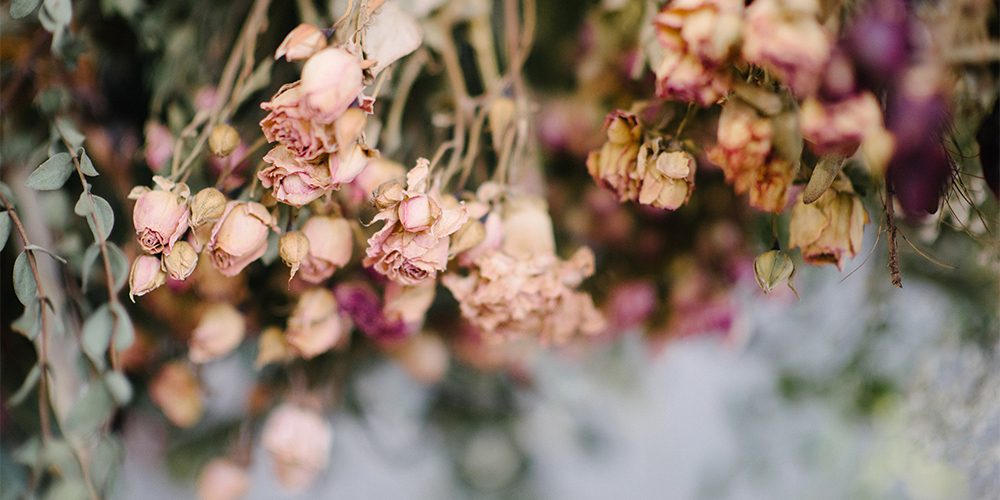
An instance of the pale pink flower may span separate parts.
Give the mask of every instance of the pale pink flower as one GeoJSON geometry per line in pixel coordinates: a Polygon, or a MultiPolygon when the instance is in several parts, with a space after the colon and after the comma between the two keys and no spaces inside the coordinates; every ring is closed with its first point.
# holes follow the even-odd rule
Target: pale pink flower
{"type": "Polygon", "coordinates": [[[789,247],[801,247],[803,261],[812,265],[835,264],[841,272],[847,260],[856,257],[861,249],[864,226],[869,220],[860,198],[855,192],[849,181],[842,174],[820,198],[811,204],[803,203],[801,195],[793,208],[789,225],[789,247]]]}
{"type": "Polygon", "coordinates": [[[821,102],[814,98],[807,99],[802,105],[800,114],[802,135],[818,155],[835,155],[846,157],[853,155],[866,137],[883,127],[881,107],[872,92],[866,91],[862,93],[837,102],[821,102]]]}
{"type": "Polygon", "coordinates": [[[333,437],[333,430],[329,423],[320,413],[287,403],[272,411],[264,426],[261,441],[262,445],[270,454],[273,460],[278,479],[288,490],[299,491],[311,485],[328,463],[333,437]]]}
{"type": "Polygon", "coordinates": [[[317,284],[330,277],[336,270],[347,264],[350,260],[354,244],[352,229],[347,219],[322,216],[312,216],[300,230],[309,240],[308,252],[300,264],[299,275],[302,279],[310,283],[317,284]]]}
{"type": "Polygon", "coordinates": [[[199,474],[196,491],[198,500],[238,500],[242,498],[249,492],[250,478],[245,468],[226,458],[215,458],[208,463],[199,474]]]}
{"type": "Polygon", "coordinates": [[[139,255],[134,261],[130,271],[129,281],[130,287],[129,296],[134,303],[136,296],[141,296],[157,288],[166,282],[167,274],[162,268],[161,260],[157,256],[143,255],[139,255]]]}
{"type": "Polygon", "coordinates": [[[162,181],[161,189],[150,190],[142,187],[133,189],[129,197],[137,200],[133,210],[133,221],[140,245],[145,252],[152,254],[163,252],[169,253],[175,243],[188,229],[190,213],[188,204],[189,192],[186,185],[173,183],[158,177],[153,178],[162,181]]]}
{"type": "Polygon", "coordinates": [[[459,230],[468,219],[468,213],[463,204],[453,208],[442,208],[441,195],[435,190],[428,191],[429,161],[421,159],[416,167],[407,174],[407,189],[398,185],[381,187],[375,202],[381,210],[372,221],[385,221],[385,226],[369,239],[364,263],[394,281],[411,286],[421,284],[434,279],[439,271],[445,269],[449,256],[450,235],[459,230]]]}
{"type": "Polygon", "coordinates": [[[306,359],[310,359],[331,349],[340,341],[342,336],[347,335],[350,329],[348,322],[339,315],[337,303],[333,294],[330,290],[323,288],[312,288],[301,295],[294,311],[288,320],[286,331],[286,341],[297,354],[306,359]]]}
{"type": "Polygon", "coordinates": [[[264,188],[273,188],[274,197],[279,201],[294,206],[301,206],[309,203],[317,199],[333,189],[334,184],[331,178],[330,162],[335,162],[337,157],[328,155],[320,158],[315,162],[308,161],[294,155],[286,147],[279,145],[267,153],[262,160],[272,165],[260,170],[257,174],[264,188]]]}
{"type": "Polygon", "coordinates": [[[376,155],[376,152],[371,150],[365,145],[359,143],[349,147],[345,145],[331,161],[331,180],[338,189],[340,184],[348,183],[354,180],[367,166],[371,158],[376,155]]]}
{"type": "Polygon", "coordinates": [[[186,428],[194,426],[200,419],[204,411],[203,399],[204,395],[196,376],[189,366],[184,361],[173,361],[164,365],[157,373],[149,385],[148,391],[151,399],[171,422],[178,427],[186,428]]]}
{"type": "Polygon", "coordinates": [[[358,57],[341,48],[331,47],[318,52],[308,59],[302,70],[301,86],[304,96],[304,107],[307,111],[307,118],[324,122],[331,123],[343,114],[352,103],[362,96],[363,83],[362,72],[358,57]]]}
{"type": "Polygon", "coordinates": [[[804,97],[814,95],[819,87],[823,71],[832,49],[832,38],[817,19],[820,7],[816,0],[755,0],[746,10],[746,30],[742,52],[743,57],[748,61],[774,72],[797,96],[804,97]]]}
{"type": "Polygon", "coordinates": [[[368,166],[357,175],[351,183],[353,196],[357,200],[365,199],[370,203],[374,202],[374,192],[379,186],[388,181],[404,179],[406,174],[406,168],[402,165],[396,162],[382,158],[373,158],[368,161],[368,166]]]}
{"type": "Polygon", "coordinates": [[[229,201],[221,218],[213,227],[211,237],[205,249],[209,254],[209,258],[213,265],[225,276],[235,276],[253,261],[259,258],[265,253],[269,231],[277,231],[276,222],[265,206],[255,202],[247,202],[229,201]]]}
{"type": "Polygon", "coordinates": [[[390,355],[411,377],[425,384],[432,384],[440,381],[447,372],[450,362],[449,350],[439,336],[423,333],[419,333],[410,337],[398,347],[391,350],[390,355]]]}
{"type": "Polygon", "coordinates": [[[270,101],[261,103],[261,108],[269,112],[259,124],[268,142],[279,142],[289,150],[291,154],[303,160],[312,160],[323,154],[337,151],[336,129],[334,120],[326,121],[315,121],[307,117],[308,113],[303,106],[304,92],[301,83],[295,83],[282,87],[270,101]]]}
{"type": "Polygon", "coordinates": [[[294,28],[285,38],[276,50],[275,57],[276,60],[284,56],[289,61],[299,60],[308,58],[320,50],[326,47],[327,43],[327,38],[323,31],[315,26],[303,23],[294,28]]]}
{"type": "Polygon", "coordinates": [[[159,173],[173,154],[174,140],[170,130],[165,126],[154,121],[149,121],[145,126],[144,131],[146,139],[145,156],[146,161],[150,168],[155,173],[159,173]]]}
{"type": "Polygon", "coordinates": [[[238,346],[244,337],[246,330],[246,321],[243,315],[231,305],[227,303],[219,303],[211,306],[204,312],[197,326],[192,333],[190,341],[189,359],[196,363],[203,363],[226,356],[238,346]]]}

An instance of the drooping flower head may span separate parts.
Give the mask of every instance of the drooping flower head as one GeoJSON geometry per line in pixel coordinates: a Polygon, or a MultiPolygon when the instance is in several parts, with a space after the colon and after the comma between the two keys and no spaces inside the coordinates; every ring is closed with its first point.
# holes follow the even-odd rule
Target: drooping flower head
{"type": "Polygon", "coordinates": [[[188,229],[190,214],[189,205],[190,191],[186,184],[172,182],[162,177],[154,176],[154,181],[157,185],[156,189],[151,190],[145,187],[136,187],[129,193],[129,198],[137,201],[133,210],[133,221],[140,245],[145,252],[155,254],[162,252],[169,253],[177,241],[188,229]]]}
{"type": "Polygon", "coordinates": [[[265,253],[269,231],[277,231],[276,222],[265,206],[255,202],[230,201],[226,204],[226,208],[221,218],[213,227],[210,239],[205,249],[208,253],[211,263],[225,276],[234,276],[265,253]]]}

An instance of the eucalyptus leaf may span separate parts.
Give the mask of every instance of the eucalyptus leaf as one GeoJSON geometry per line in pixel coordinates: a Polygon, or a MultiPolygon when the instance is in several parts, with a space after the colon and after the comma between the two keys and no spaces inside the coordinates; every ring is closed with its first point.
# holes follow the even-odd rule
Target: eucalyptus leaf
{"type": "Polygon", "coordinates": [[[25,17],[35,10],[42,0],[14,0],[11,4],[10,11],[11,18],[16,19],[20,19],[25,17]]]}
{"type": "Polygon", "coordinates": [[[102,380],[94,380],[88,386],[83,396],[79,399],[66,416],[64,427],[65,432],[78,436],[87,436],[92,434],[101,426],[111,418],[115,408],[113,398],[102,380]]]}
{"type": "Polygon", "coordinates": [[[62,439],[49,439],[45,444],[40,451],[40,459],[46,465],[48,469],[52,469],[60,476],[64,478],[74,478],[78,479],[82,478],[82,471],[77,458],[73,449],[68,442],[62,439]]]}
{"type": "Polygon", "coordinates": [[[33,466],[37,463],[42,449],[41,436],[32,436],[26,440],[23,444],[13,451],[12,458],[15,462],[29,466],[33,466]]]}
{"type": "Polygon", "coordinates": [[[5,246],[10,234],[12,223],[12,219],[8,211],[4,211],[0,216],[0,251],[2,251],[5,246]]]}
{"type": "MultiPolygon", "coordinates": [[[[54,120],[59,133],[66,142],[68,142],[73,149],[80,148],[85,139],[85,135],[81,133],[71,121],[63,117],[58,117],[54,120]]],[[[50,1],[46,1],[46,8],[51,3],[55,3],[50,1]]],[[[69,4],[68,0],[64,3],[69,4]]]]}
{"type": "Polygon", "coordinates": [[[36,363],[28,373],[20,388],[9,398],[8,403],[11,406],[16,406],[22,403],[28,395],[32,393],[40,380],[42,372],[39,364],[36,363]]]}
{"type": "Polygon", "coordinates": [[[280,235],[272,231],[268,235],[266,251],[261,258],[262,263],[267,266],[274,262],[279,257],[279,243],[280,235]]]}
{"type": "Polygon", "coordinates": [[[118,293],[125,285],[128,281],[131,266],[127,257],[121,249],[114,243],[108,241],[107,245],[114,283],[114,293],[118,293]]]}
{"type": "Polygon", "coordinates": [[[102,369],[105,365],[105,357],[111,342],[115,319],[108,305],[104,304],[96,310],[86,320],[81,331],[81,342],[83,350],[96,365],[102,369]]]}
{"type": "Polygon", "coordinates": [[[86,175],[92,177],[99,176],[99,173],[94,166],[93,162],[89,157],[84,149],[80,147],[79,154],[81,171],[86,175]]]}
{"type": "Polygon", "coordinates": [[[27,305],[37,294],[37,285],[31,269],[27,251],[22,251],[15,260],[13,270],[13,281],[15,293],[22,304],[27,305]]]}
{"type": "Polygon", "coordinates": [[[108,388],[113,398],[119,407],[126,405],[131,400],[133,393],[132,385],[127,378],[122,373],[114,371],[109,371],[104,374],[104,381],[108,388]]]}
{"type": "Polygon", "coordinates": [[[62,336],[64,332],[64,327],[62,321],[61,316],[55,312],[54,306],[49,298],[45,297],[40,300],[46,307],[51,314],[50,318],[51,322],[49,323],[51,336],[56,337],[62,336]]]}
{"type": "Polygon", "coordinates": [[[121,439],[112,434],[102,438],[91,458],[90,471],[90,476],[95,486],[107,492],[113,491],[113,488],[117,473],[124,461],[125,455],[125,448],[121,439]]]}
{"type": "Polygon", "coordinates": [[[77,203],[74,208],[74,212],[81,216],[86,216],[89,225],[96,239],[101,241],[106,240],[112,229],[114,224],[114,213],[109,203],[104,199],[98,196],[90,194],[88,191],[84,191],[81,195],[77,203]]]}
{"type": "Polygon", "coordinates": [[[72,173],[74,169],[72,160],[72,156],[68,153],[58,153],[47,160],[38,167],[26,180],[25,186],[38,190],[52,190],[61,188],[72,173]]]}
{"type": "Polygon", "coordinates": [[[0,182],[0,192],[3,196],[11,205],[10,207],[3,207],[6,208],[13,208],[16,204],[16,197],[15,197],[12,189],[4,182],[0,182]]]}
{"type": "Polygon", "coordinates": [[[88,288],[89,278],[92,273],[92,268],[97,259],[100,255],[100,246],[98,242],[93,242],[87,249],[84,254],[82,261],[81,273],[82,279],[82,291],[86,292],[88,288]]]}
{"type": "Polygon", "coordinates": [[[134,343],[135,337],[135,332],[133,324],[127,311],[121,303],[115,303],[111,305],[111,309],[115,316],[115,322],[113,342],[115,350],[122,351],[128,349],[134,343]]]}
{"type": "Polygon", "coordinates": [[[35,245],[27,245],[24,250],[30,250],[37,251],[45,253],[49,255],[54,259],[62,263],[63,264],[67,264],[67,261],[63,258],[42,247],[35,245]]]}
{"type": "Polygon", "coordinates": [[[91,498],[86,487],[85,482],[81,479],[60,478],[56,483],[48,488],[44,500],[87,500],[91,498]]]}
{"type": "Polygon", "coordinates": [[[25,308],[24,313],[18,318],[11,323],[12,330],[21,333],[30,340],[34,340],[41,328],[41,324],[39,316],[41,311],[41,301],[36,299],[31,301],[25,308]]]}

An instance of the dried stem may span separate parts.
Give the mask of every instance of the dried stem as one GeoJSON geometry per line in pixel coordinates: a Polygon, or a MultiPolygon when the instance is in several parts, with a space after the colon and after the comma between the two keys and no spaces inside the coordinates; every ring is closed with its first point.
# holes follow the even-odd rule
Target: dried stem
{"type": "Polygon", "coordinates": [[[901,277],[899,268],[898,251],[898,247],[896,238],[897,234],[897,228],[895,224],[894,216],[893,197],[894,193],[890,185],[887,184],[886,189],[885,209],[887,225],[889,252],[889,267],[891,275],[892,284],[898,288],[901,288],[901,277]]]}
{"type": "MultiPolygon", "coordinates": [[[[47,299],[38,270],[34,250],[26,250],[29,264],[38,291],[40,303],[40,317],[42,325],[39,335],[39,357],[38,361],[40,370],[39,389],[39,413],[43,449],[48,439],[52,437],[50,420],[47,403],[48,397],[48,339],[49,327],[46,312],[47,307],[46,303],[47,299]]],[[[0,199],[6,208],[21,238],[23,244],[26,248],[31,245],[26,231],[13,206],[0,191],[0,199]]]]}

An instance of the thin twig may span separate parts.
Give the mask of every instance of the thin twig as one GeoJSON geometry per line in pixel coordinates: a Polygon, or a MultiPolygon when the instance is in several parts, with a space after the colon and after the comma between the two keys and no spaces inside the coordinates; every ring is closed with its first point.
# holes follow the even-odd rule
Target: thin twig
{"type": "Polygon", "coordinates": [[[887,224],[889,253],[889,266],[892,284],[897,288],[901,288],[901,277],[899,267],[897,239],[896,241],[897,229],[894,218],[893,197],[894,193],[890,185],[887,184],[886,188],[885,211],[887,224]]]}

